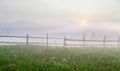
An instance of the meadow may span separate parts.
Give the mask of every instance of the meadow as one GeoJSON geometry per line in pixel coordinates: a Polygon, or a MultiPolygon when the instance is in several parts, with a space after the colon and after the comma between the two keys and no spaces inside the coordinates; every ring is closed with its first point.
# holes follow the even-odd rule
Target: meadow
{"type": "Polygon", "coordinates": [[[53,47],[37,46],[33,45],[29,46],[18,45],[20,46],[8,45],[10,46],[0,46],[0,71],[120,71],[120,48],[98,48],[92,47],[86,48],[80,47],[82,48],[75,47],[71,48],[65,47],[53,47]]]}

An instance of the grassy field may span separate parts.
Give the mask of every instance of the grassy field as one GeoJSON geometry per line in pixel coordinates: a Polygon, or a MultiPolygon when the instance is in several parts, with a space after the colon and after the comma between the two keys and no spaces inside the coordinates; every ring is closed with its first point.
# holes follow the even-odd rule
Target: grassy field
{"type": "Polygon", "coordinates": [[[120,71],[120,48],[72,48],[56,47],[52,47],[34,46],[27,46],[29,47],[23,46],[0,46],[0,71],[120,71]]]}

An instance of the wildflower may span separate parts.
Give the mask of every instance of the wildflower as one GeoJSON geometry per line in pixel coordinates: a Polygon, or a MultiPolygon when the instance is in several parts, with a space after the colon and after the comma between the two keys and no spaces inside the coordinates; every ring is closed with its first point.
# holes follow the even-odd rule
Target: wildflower
{"type": "Polygon", "coordinates": [[[65,63],[68,62],[66,58],[63,58],[62,61],[63,62],[65,63]]]}
{"type": "Polygon", "coordinates": [[[53,61],[55,58],[56,57],[52,57],[53,61]]]}
{"type": "Polygon", "coordinates": [[[67,57],[67,58],[71,58],[71,57],[70,53],[67,57]]]}
{"type": "Polygon", "coordinates": [[[76,71],[79,71],[79,68],[77,66],[76,71]]]}
{"type": "Polygon", "coordinates": [[[82,64],[86,64],[86,62],[84,61],[82,61],[82,64]]]}

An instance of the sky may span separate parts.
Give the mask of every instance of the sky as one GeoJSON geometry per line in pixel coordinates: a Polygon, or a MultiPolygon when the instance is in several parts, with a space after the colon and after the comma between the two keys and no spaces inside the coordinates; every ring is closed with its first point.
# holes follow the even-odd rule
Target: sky
{"type": "Polygon", "coordinates": [[[68,33],[73,34],[79,34],[79,33],[88,31],[89,32],[101,32],[99,31],[119,32],[120,30],[120,0],[0,0],[0,32],[1,34],[8,33],[43,33],[64,34],[68,33]]]}

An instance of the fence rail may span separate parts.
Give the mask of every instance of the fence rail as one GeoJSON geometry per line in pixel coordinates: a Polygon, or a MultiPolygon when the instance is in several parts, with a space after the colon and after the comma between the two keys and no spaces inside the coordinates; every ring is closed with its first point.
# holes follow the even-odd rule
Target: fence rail
{"type": "Polygon", "coordinates": [[[5,44],[9,45],[7,44],[12,45],[12,44],[15,45],[37,45],[52,46],[58,46],[56,45],[60,46],[58,45],[66,47],[68,46],[71,47],[71,46],[76,47],[92,47],[90,46],[95,47],[99,46],[102,47],[119,47],[120,45],[120,37],[118,36],[116,40],[114,39],[115,40],[106,39],[106,36],[105,36],[101,39],[86,39],[86,36],[84,35],[83,34],[82,39],[75,39],[71,38],[73,39],[65,37],[61,38],[57,37],[50,37],[47,33],[46,36],[42,37],[39,37],[31,36],[28,34],[25,35],[27,36],[12,36],[4,35],[0,35],[0,45],[7,45],[5,44]],[[17,41],[13,40],[15,41],[11,40],[11,39],[15,38],[13,39],[18,38],[19,38],[23,40],[25,41],[17,41]],[[32,39],[36,40],[36,39],[40,41],[29,41],[32,39]],[[10,38],[10,40],[6,40],[6,38],[10,38]],[[45,40],[44,41],[44,42],[41,41],[45,40]],[[55,42],[52,42],[53,40],[55,42]],[[4,37],[4,41],[3,39],[4,37]],[[52,41],[50,41],[51,39],[52,41]]]}

